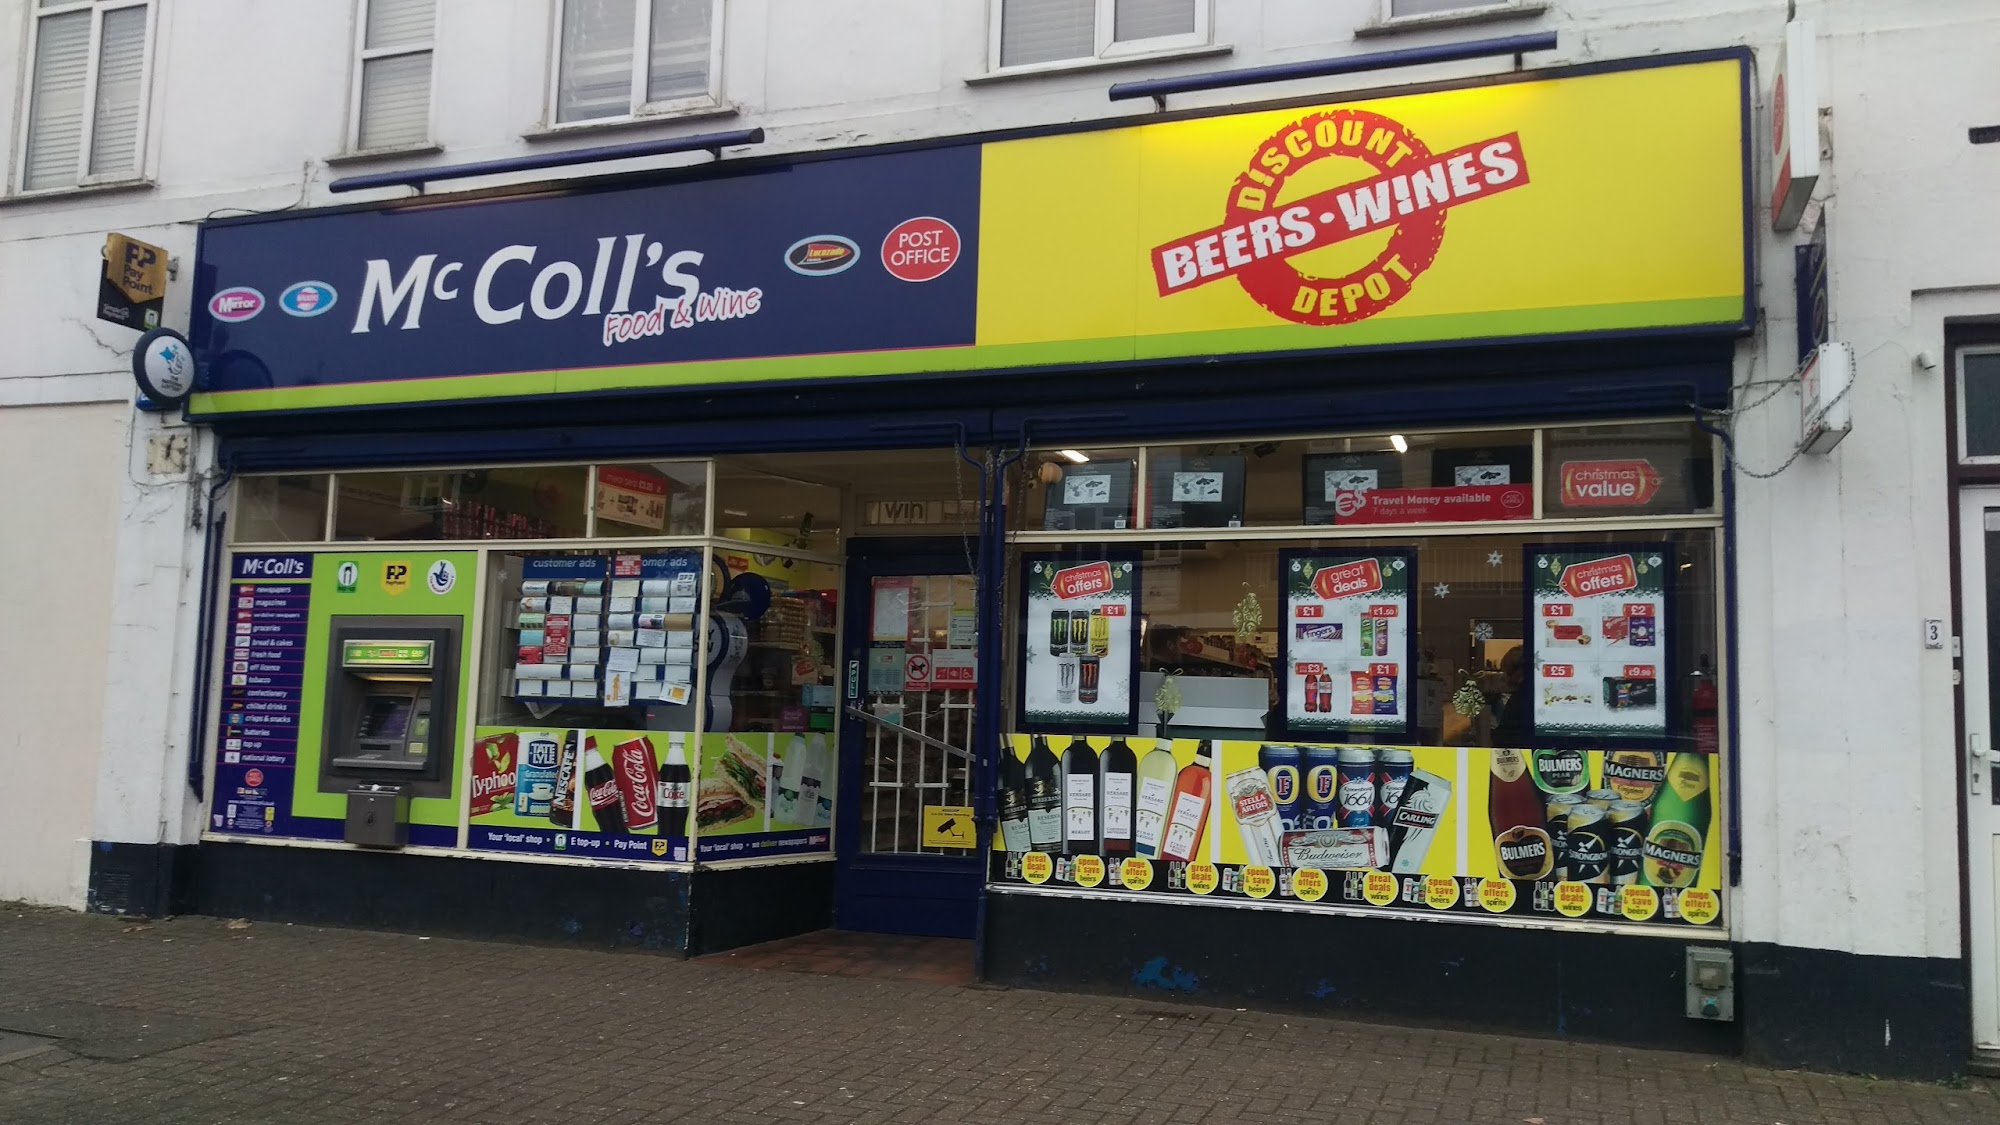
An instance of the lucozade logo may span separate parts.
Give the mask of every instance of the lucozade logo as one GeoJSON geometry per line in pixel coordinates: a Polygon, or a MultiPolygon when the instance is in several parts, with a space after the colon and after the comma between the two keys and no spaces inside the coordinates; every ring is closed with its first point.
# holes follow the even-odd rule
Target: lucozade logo
{"type": "Polygon", "coordinates": [[[1435,154],[1402,123],[1369,110],[1339,109],[1309,114],[1267,139],[1232,185],[1223,223],[1155,247],[1150,256],[1160,297],[1232,277],[1255,302],[1275,315],[1300,324],[1326,327],[1372,318],[1406,296],[1437,257],[1450,208],[1528,184],[1530,176],[1517,132],[1435,154]],[[1383,230],[1391,231],[1386,245],[1364,266],[1342,275],[1322,277],[1292,264],[1291,258],[1383,230]],[[1281,204],[1289,179],[1328,157],[1359,160],[1374,170],[1374,175],[1281,204]]]}

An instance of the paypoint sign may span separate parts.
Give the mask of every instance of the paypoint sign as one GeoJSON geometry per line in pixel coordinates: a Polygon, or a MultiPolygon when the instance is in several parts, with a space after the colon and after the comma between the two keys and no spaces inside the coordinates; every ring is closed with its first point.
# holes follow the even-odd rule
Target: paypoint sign
{"type": "Polygon", "coordinates": [[[856,155],[647,186],[205,224],[191,337],[209,378],[191,413],[224,413],[854,377],[1178,361],[1571,334],[1747,330],[1746,51],[1615,63],[1587,72],[1333,104],[856,155]],[[283,292],[301,280],[356,295],[349,315],[242,318],[207,312],[209,298],[234,291],[283,292]],[[836,265],[820,268],[800,247],[839,249],[836,265]]]}

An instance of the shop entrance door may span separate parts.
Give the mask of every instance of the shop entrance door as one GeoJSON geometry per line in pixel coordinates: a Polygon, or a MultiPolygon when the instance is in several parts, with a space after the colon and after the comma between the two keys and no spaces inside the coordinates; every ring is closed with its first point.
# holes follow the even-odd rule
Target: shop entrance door
{"type": "Polygon", "coordinates": [[[1960,495],[1961,634],[1967,791],[1967,848],[1973,996],[1973,1042],[1983,1052],[2000,1053],[2000,884],[2000,755],[1995,752],[1995,735],[2000,726],[2000,612],[2000,488],[1966,489],[1960,495]]]}
{"type": "Polygon", "coordinates": [[[969,557],[963,551],[915,544],[901,550],[886,541],[858,541],[848,564],[840,775],[842,788],[837,843],[836,923],[841,929],[964,938],[973,936],[983,876],[976,848],[975,792],[978,783],[974,757],[977,591],[969,557]]]}

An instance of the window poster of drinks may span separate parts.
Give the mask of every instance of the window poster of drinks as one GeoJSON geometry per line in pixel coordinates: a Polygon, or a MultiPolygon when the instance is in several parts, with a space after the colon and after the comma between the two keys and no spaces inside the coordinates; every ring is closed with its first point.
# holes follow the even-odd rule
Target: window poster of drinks
{"type": "Polygon", "coordinates": [[[476,850],[538,853],[617,862],[689,861],[689,797],[692,775],[687,735],[677,732],[592,729],[529,729],[478,727],[472,752],[469,845],[476,850]]]}
{"type": "Polygon", "coordinates": [[[1586,545],[1528,548],[1525,553],[1526,585],[1531,594],[1528,642],[1532,656],[1531,726],[1538,741],[1619,738],[1648,740],[1667,736],[1670,699],[1668,577],[1674,573],[1675,559],[1672,543],[1621,546],[1586,545]]]}
{"type": "Polygon", "coordinates": [[[835,791],[836,749],[825,733],[708,733],[703,737],[692,799],[699,857],[703,862],[829,851],[835,791]]]}
{"type": "Polygon", "coordinates": [[[1279,666],[1285,670],[1279,684],[1285,725],[1290,733],[1360,732],[1406,735],[1410,724],[1415,622],[1410,598],[1416,583],[1414,552],[1386,550],[1305,550],[1280,553],[1285,615],[1279,629],[1279,666]]]}
{"type": "Polygon", "coordinates": [[[1331,745],[1016,734],[998,772],[995,880],[1001,884],[1212,900],[1260,900],[1277,905],[1599,922],[1624,926],[1722,928],[1721,804],[1711,756],[1658,751],[1538,750],[1331,745]]]}
{"type": "Polygon", "coordinates": [[[1053,554],[1023,556],[1024,612],[1018,691],[1020,729],[1070,731],[1078,728],[1129,732],[1136,729],[1138,562],[1129,556],[1080,560],[1053,554]]]}

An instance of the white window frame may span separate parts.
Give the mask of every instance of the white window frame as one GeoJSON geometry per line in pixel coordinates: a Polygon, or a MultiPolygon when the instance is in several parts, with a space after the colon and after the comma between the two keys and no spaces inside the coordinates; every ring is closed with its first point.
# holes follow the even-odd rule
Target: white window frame
{"type": "Polygon", "coordinates": [[[1459,0],[1459,6],[1440,11],[1402,15],[1397,15],[1394,10],[1396,0],[1380,0],[1380,19],[1383,24],[1401,24],[1426,21],[1448,21],[1495,12],[1503,12],[1529,6],[1522,0],[1459,0]]]}
{"type": "Polygon", "coordinates": [[[438,93],[437,48],[444,4],[439,2],[435,8],[430,38],[420,45],[406,45],[370,49],[366,45],[369,8],[376,0],[356,0],[352,76],[344,148],[345,153],[412,151],[436,147],[435,126],[438,93]],[[426,52],[432,57],[424,136],[421,141],[369,150],[362,150],[360,140],[362,98],[364,91],[363,76],[366,62],[377,59],[426,52]]]}
{"type": "Polygon", "coordinates": [[[1968,357],[2000,354],[2000,345],[1983,344],[1960,347],[1954,356],[1955,416],[1953,423],[1956,429],[1958,465],[2000,465],[2000,454],[1971,454],[1968,450],[1968,436],[1966,394],[1966,370],[1968,357]]]}
{"type": "Polygon", "coordinates": [[[553,0],[547,89],[545,100],[545,123],[548,131],[583,130],[653,117],[721,108],[725,0],[711,0],[708,82],[706,93],[656,102],[645,101],[650,50],[651,10],[650,0],[636,0],[632,40],[633,52],[629,108],[627,114],[563,122],[558,119],[559,94],[563,63],[563,15],[568,0],[553,0]]]}
{"type": "Polygon", "coordinates": [[[34,7],[35,0],[28,0],[29,31],[21,61],[22,81],[14,173],[9,180],[12,195],[51,194],[99,186],[142,182],[148,179],[150,94],[158,13],[154,0],[75,0],[46,7],[34,7]],[[29,142],[32,129],[36,53],[39,47],[39,33],[43,19],[88,10],[92,16],[77,165],[78,178],[71,184],[35,189],[26,188],[29,142]],[[146,8],[147,16],[134,147],[134,169],[128,172],[94,175],[89,173],[95,121],[104,13],[136,7],[146,8]]]}
{"type": "Polygon", "coordinates": [[[1003,0],[989,0],[988,71],[999,73],[1013,73],[1074,67],[1078,62],[1109,61],[1207,47],[1212,43],[1212,0],[1194,0],[1194,30],[1190,33],[1115,42],[1115,0],[1095,0],[1095,51],[1093,55],[1034,63],[1003,66],[1001,59],[1004,7],[1003,0]]]}

